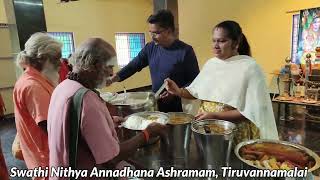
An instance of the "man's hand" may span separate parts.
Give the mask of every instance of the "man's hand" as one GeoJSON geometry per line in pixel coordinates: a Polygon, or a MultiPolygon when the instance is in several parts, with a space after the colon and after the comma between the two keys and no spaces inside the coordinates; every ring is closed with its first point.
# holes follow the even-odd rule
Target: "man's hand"
{"type": "Polygon", "coordinates": [[[116,74],[112,75],[111,77],[107,78],[106,85],[107,86],[109,86],[115,82],[119,82],[120,81],[120,77],[116,74]]]}
{"type": "Polygon", "coordinates": [[[115,125],[117,128],[123,121],[124,123],[124,118],[117,116],[113,116],[112,118],[115,125]]]}
{"type": "Polygon", "coordinates": [[[166,131],[165,129],[167,128],[166,125],[163,125],[159,123],[154,122],[154,123],[149,124],[147,128],[146,129],[150,136],[150,138],[160,136],[164,136],[166,135],[166,131]]]}

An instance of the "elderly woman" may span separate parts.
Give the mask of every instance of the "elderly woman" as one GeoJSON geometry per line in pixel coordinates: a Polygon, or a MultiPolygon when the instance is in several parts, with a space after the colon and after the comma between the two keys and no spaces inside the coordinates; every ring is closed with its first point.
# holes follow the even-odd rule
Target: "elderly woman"
{"type": "Polygon", "coordinates": [[[213,30],[213,50],[215,57],[208,60],[199,74],[189,87],[185,88],[180,88],[170,79],[167,80],[167,87],[168,92],[185,98],[194,99],[196,98],[202,101],[197,119],[218,119],[231,121],[237,124],[238,130],[235,136],[235,144],[245,140],[261,138],[270,139],[277,139],[278,135],[270,98],[267,88],[263,72],[252,57],[250,57],[250,47],[238,23],[231,21],[224,21],[215,26],[213,30]]]}
{"type": "Polygon", "coordinates": [[[51,95],[59,80],[59,74],[58,74],[60,62],[62,44],[45,33],[36,33],[31,36],[25,44],[25,49],[18,54],[17,63],[20,67],[24,69],[23,73],[16,83],[13,91],[14,109],[17,132],[19,136],[21,149],[28,169],[33,169],[36,167],[45,167],[49,165],[49,154],[47,130],[47,116],[51,95]]]}
{"type": "MultiPolygon", "coordinates": [[[[91,170],[94,166],[99,166],[103,168],[113,169],[117,167],[133,152],[140,146],[147,142],[149,138],[159,135],[163,130],[164,125],[156,124],[152,124],[148,126],[146,130],[127,141],[120,143],[116,134],[114,121],[109,112],[104,102],[99,96],[94,89],[98,87],[106,86],[106,79],[112,75],[113,60],[116,55],[114,48],[110,44],[99,38],[92,38],[81,44],[71,58],[71,62],[73,66],[73,71],[69,73],[68,78],[58,85],[56,89],[54,90],[49,109],[48,128],[50,155],[50,167],[66,167],[70,166],[70,159],[75,157],[71,157],[69,153],[72,142],[69,141],[70,126],[70,99],[79,89],[84,87],[88,90],[83,97],[81,112],[81,122],[79,130],[78,150],[76,169],[87,169],[91,170]]],[[[53,179],[60,179],[57,177],[50,177],[53,179]]]]}

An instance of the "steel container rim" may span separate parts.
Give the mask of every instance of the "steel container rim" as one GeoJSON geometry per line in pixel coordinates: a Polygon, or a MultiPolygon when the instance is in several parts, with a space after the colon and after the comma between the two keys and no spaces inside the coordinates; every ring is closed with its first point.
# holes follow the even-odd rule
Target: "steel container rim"
{"type": "MultiPolygon", "coordinates": [[[[159,111],[146,111],[144,112],[140,112],[134,113],[125,117],[124,119],[126,120],[130,117],[134,115],[149,114],[161,114],[161,115],[166,117],[168,122],[169,118],[170,117],[166,114],[168,113],[164,113],[159,111]]],[[[136,134],[142,132],[142,130],[140,130],[130,129],[124,126],[120,126],[123,128],[127,130],[127,131],[131,131],[135,133],[133,134],[136,134]]],[[[153,137],[155,138],[150,138],[149,142],[146,144],[153,144],[159,140],[161,138],[157,137],[153,137]]]]}
{"type": "MultiPolygon", "coordinates": [[[[154,97],[154,93],[152,92],[127,92],[127,94],[146,94],[148,95],[146,101],[146,102],[139,103],[133,104],[127,104],[115,103],[111,102],[114,101],[116,98],[110,101],[109,103],[115,106],[120,108],[122,107],[124,107],[122,108],[127,107],[131,109],[138,109],[143,108],[151,103],[149,103],[150,100],[154,101],[154,98],[149,98],[150,96],[154,97]]],[[[117,94],[117,96],[120,96],[122,93],[121,94],[117,94]]]]}
{"type": "Polygon", "coordinates": [[[315,164],[312,168],[308,169],[308,172],[311,172],[320,168],[320,159],[318,155],[316,153],[309,149],[305,147],[298,144],[293,143],[285,141],[276,140],[262,139],[258,139],[254,140],[250,140],[242,142],[235,146],[234,152],[238,159],[240,160],[247,165],[255,168],[260,169],[262,169],[258,167],[250,164],[246,162],[246,160],[241,157],[239,153],[239,150],[243,147],[250,144],[261,143],[273,143],[280,144],[293,147],[305,152],[306,153],[313,158],[314,158],[315,162],[315,164]]]}
{"type": "Polygon", "coordinates": [[[220,136],[226,135],[230,135],[234,133],[237,129],[237,128],[236,124],[233,123],[228,121],[216,119],[205,119],[201,120],[195,120],[191,122],[191,130],[195,133],[208,136],[213,136],[222,135],[220,136]],[[204,122],[215,122],[222,124],[227,124],[231,126],[232,127],[231,130],[226,133],[212,133],[200,132],[197,130],[196,130],[194,126],[197,124],[202,123],[204,122]]]}
{"type": "MultiPolygon", "coordinates": [[[[166,117],[168,123],[169,119],[169,115],[166,113],[158,111],[146,111],[144,112],[140,112],[134,113],[125,117],[124,120],[126,121],[129,117],[134,116],[136,116],[148,114],[160,114],[165,117],[166,117]]],[[[140,130],[130,129],[124,126],[123,127],[129,130],[138,131],[142,131],[140,130]]]]}
{"type": "Polygon", "coordinates": [[[195,118],[196,117],[191,114],[182,112],[169,112],[167,113],[169,117],[168,125],[175,126],[190,124],[192,123],[192,120],[193,122],[195,118]],[[185,116],[191,119],[189,122],[182,123],[178,124],[174,124],[170,123],[170,116],[172,115],[176,115],[181,116],[179,115],[185,116]]]}

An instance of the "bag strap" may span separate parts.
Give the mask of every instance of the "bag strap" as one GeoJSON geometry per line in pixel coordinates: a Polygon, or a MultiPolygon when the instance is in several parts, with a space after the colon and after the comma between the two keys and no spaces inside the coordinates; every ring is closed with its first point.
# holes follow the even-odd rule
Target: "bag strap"
{"type": "Polygon", "coordinates": [[[77,161],[77,157],[78,143],[80,131],[81,118],[82,110],[82,104],[84,95],[90,90],[88,88],[83,87],[76,91],[76,92],[72,98],[70,103],[69,110],[70,127],[69,136],[69,166],[74,170],[76,169],[77,161]]]}

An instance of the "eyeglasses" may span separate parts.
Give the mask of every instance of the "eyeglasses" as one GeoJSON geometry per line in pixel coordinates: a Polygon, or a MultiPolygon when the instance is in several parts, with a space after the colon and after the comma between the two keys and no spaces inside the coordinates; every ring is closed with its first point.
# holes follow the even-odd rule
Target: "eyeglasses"
{"type": "Polygon", "coordinates": [[[153,32],[149,31],[149,35],[151,36],[155,36],[159,35],[163,32],[167,30],[168,29],[166,29],[162,30],[153,32]]]}

